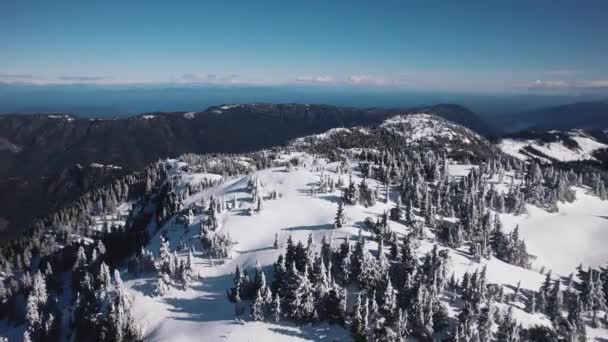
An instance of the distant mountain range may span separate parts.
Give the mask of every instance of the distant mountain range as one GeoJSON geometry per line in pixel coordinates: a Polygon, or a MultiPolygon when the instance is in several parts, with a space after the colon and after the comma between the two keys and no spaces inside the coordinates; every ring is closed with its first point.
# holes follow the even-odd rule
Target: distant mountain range
{"type": "Polygon", "coordinates": [[[595,101],[593,102],[581,102],[558,106],[547,107],[518,113],[497,118],[496,123],[502,130],[515,131],[531,129],[543,130],[556,129],[564,130],[575,129],[600,129],[608,128],[608,101],[595,101]]]}
{"type": "Polygon", "coordinates": [[[135,170],[161,158],[174,157],[184,153],[233,153],[251,151],[283,144],[297,137],[323,132],[331,128],[376,125],[392,115],[422,112],[438,115],[477,131],[486,132],[490,129],[476,114],[461,106],[446,104],[416,108],[368,109],[322,105],[287,104],[240,104],[213,106],[202,112],[148,113],[128,118],[84,118],[68,114],[8,114],[0,116],[0,236],[15,232],[14,226],[23,227],[33,217],[45,214],[92,187],[99,185],[131,170],[135,170]]]}
{"type": "Polygon", "coordinates": [[[549,129],[608,128],[608,102],[587,102],[536,110],[503,117],[498,121],[488,122],[464,106],[449,104],[404,108],[360,108],[297,104],[244,104],[213,106],[201,112],[147,113],[131,117],[113,118],[86,118],[68,114],[0,114],[0,237],[19,232],[15,227],[25,227],[31,218],[46,214],[91,188],[110,181],[117,176],[139,169],[153,161],[186,153],[240,153],[283,144],[295,138],[323,132],[336,127],[371,126],[377,125],[387,118],[398,114],[425,113],[436,115],[486,136],[501,136],[507,131],[535,127],[540,133],[549,129]]]}

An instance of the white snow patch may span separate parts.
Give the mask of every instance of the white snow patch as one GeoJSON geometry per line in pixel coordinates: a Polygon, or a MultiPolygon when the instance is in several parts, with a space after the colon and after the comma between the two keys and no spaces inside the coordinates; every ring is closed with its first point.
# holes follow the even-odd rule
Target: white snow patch
{"type": "Polygon", "coordinates": [[[547,156],[563,162],[581,160],[592,160],[596,159],[591,155],[597,150],[607,148],[608,146],[597,141],[593,138],[580,131],[572,131],[568,133],[571,139],[577,142],[579,148],[570,148],[566,146],[560,141],[552,142],[548,143],[534,140],[503,139],[498,145],[501,150],[506,153],[521,160],[526,160],[530,158],[526,153],[522,153],[522,149],[529,146],[542,153],[547,156]]]}
{"type": "Polygon", "coordinates": [[[94,168],[105,168],[118,170],[123,169],[121,168],[123,167],[110,164],[106,164],[92,163],[89,165],[94,168]]]}
{"type": "Polygon", "coordinates": [[[442,119],[434,115],[423,113],[398,115],[384,121],[380,126],[399,135],[406,136],[408,142],[430,141],[434,141],[438,138],[450,140],[459,140],[466,144],[471,143],[470,136],[477,140],[481,140],[481,137],[475,133],[465,128],[442,119]]]}
{"type": "Polygon", "coordinates": [[[608,250],[605,245],[608,240],[608,201],[602,201],[597,197],[586,194],[585,189],[575,188],[577,200],[573,203],[558,203],[559,213],[549,213],[536,207],[527,205],[528,213],[520,216],[515,216],[508,214],[500,214],[506,231],[512,229],[518,224],[520,234],[524,239],[530,253],[538,258],[533,263],[534,268],[539,269],[543,266],[565,276],[574,271],[579,264],[595,267],[606,264],[608,260],[608,250]]]}
{"type": "Polygon", "coordinates": [[[224,105],[220,107],[220,108],[224,110],[228,110],[234,108],[240,107],[242,105],[240,104],[233,104],[229,105],[224,105]]]}

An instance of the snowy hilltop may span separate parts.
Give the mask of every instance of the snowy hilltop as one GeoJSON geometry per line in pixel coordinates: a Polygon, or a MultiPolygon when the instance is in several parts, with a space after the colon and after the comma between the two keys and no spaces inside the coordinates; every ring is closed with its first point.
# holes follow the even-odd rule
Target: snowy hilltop
{"type": "Polygon", "coordinates": [[[549,162],[553,161],[564,162],[587,160],[597,161],[598,153],[604,153],[608,148],[608,131],[588,131],[577,129],[578,130],[562,131],[553,130],[539,133],[534,131],[521,133],[517,136],[502,139],[499,145],[502,151],[514,157],[522,160],[535,159],[545,162],[549,162]]]}
{"type": "Polygon", "coordinates": [[[606,175],[593,168],[578,170],[511,157],[469,129],[429,114],[395,116],[376,126],[333,129],[323,134],[296,139],[290,145],[246,154],[187,155],[161,161],[88,194],[56,214],[48,224],[31,233],[36,239],[11,248],[12,256],[3,253],[0,333],[10,340],[141,341],[248,341],[255,339],[270,341],[578,341],[607,339],[608,236],[606,175]]]}

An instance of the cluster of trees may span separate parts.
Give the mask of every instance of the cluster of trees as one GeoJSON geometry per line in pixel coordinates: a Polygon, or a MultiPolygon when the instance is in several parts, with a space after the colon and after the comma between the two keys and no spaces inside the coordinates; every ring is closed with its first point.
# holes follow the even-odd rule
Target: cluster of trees
{"type": "Polygon", "coordinates": [[[372,206],[376,204],[377,192],[375,189],[370,188],[365,178],[361,180],[361,181],[357,187],[351,177],[349,181],[349,185],[342,190],[341,201],[348,205],[353,205],[360,204],[366,207],[372,206]]]}
{"type": "MultiPolygon", "coordinates": [[[[0,246],[0,272],[9,275],[14,274],[19,275],[26,270],[32,271],[37,265],[32,265],[31,260],[50,257],[65,246],[73,243],[81,236],[97,238],[130,229],[134,226],[138,226],[136,220],[140,213],[134,210],[127,220],[125,227],[118,227],[101,232],[91,229],[94,215],[112,213],[120,203],[131,201],[135,202],[133,208],[140,208],[142,203],[146,203],[156,187],[164,182],[166,178],[166,172],[162,163],[155,163],[141,171],[136,172],[115,180],[111,183],[97,188],[84,194],[75,201],[50,216],[36,221],[32,227],[21,236],[13,240],[3,242],[0,246]]],[[[132,241],[138,239],[134,236],[130,236],[131,239],[123,239],[123,241],[132,241]]]]}
{"type": "Polygon", "coordinates": [[[267,283],[265,271],[257,264],[253,278],[238,266],[234,276],[234,286],[228,290],[228,298],[235,303],[235,313],[242,316],[248,310],[251,319],[276,322],[286,320],[301,323],[326,321],[349,328],[356,341],[403,341],[409,337],[430,341],[439,337],[454,341],[536,341],[556,340],[585,341],[585,324],[597,327],[608,323],[608,317],[598,317],[598,313],[606,311],[606,287],[603,281],[608,275],[608,269],[579,271],[580,282],[572,281],[566,284],[548,275],[545,283],[537,293],[517,289],[507,294],[503,286],[487,283],[485,267],[472,273],[465,273],[459,281],[454,275],[448,276],[446,267],[449,255],[436,246],[419,260],[416,256],[416,239],[411,234],[398,242],[396,254],[391,244],[388,252],[381,241],[374,254],[365,248],[365,239],[361,233],[356,242],[346,240],[335,250],[329,242],[331,238],[324,238],[319,249],[315,247],[310,237],[308,244],[294,243],[291,237],[287,240],[285,254],[281,254],[272,268],[272,283],[267,283]],[[555,327],[537,326],[523,328],[514,317],[513,305],[518,302],[526,303],[530,313],[546,313],[555,327]],[[446,300],[461,310],[455,319],[449,318],[445,304],[446,300]],[[356,298],[354,304],[347,304],[347,287],[351,298],[356,298]],[[508,310],[500,310],[497,304],[508,305],[508,310]]]}
{"type": "Polygon", "coordinates": [[[161,236],[161,240],[159,250],[159,254],[156,266],[158,274],[156,290],[158,295],[163,296],[168,292],[172,284],[180,284],[182,288],[187,287],[190,282],[196,277],[193,266],[193,258],[191,250],[185,259],[178,257],[176,252],[171,253],[171,251],[168,240],[161,236]]]}
{"type": "Polygon", "coordinates": [[[395,259],[387,256],[383,242],[374,254],[365,248],[365,239],[362,233],[354,244],[346,239],[336,250],[330,245],[330,238],[324,237],[318,253],[310,236],[307,246],[300,242],[296,243],[289,237],[287,241],[285,254],[280,255],[273,267],[273,282],[268,286],[263,270],[257,266],[253,280],[238,267],[235,273],[235,286],[228,290],[228,298],[237,305],[237,314],[243,313],[243,301],[251,301],[250,316],[256,320],[268,319],[274,321],[285,319],[300,323],[321,321],[350,326],[357,339],[394,340],[408,336],[429,336],[429,330],[436,324],[438,329],[447,322],[447,311],[439,300],[440,293],[437,289],[446,285],[446,267],[447,255],[435,248],[419,263],[415,255],[413,240],[404,242],[402,251],[395,259]],[[359,299],[354,307],[349,308],[346,303],[347,287],[353,287],[357,289],[359,299]]]}
{"type": "Polygon", "coordinates": [[[91,253],[91,257],[87,258],[86,246],[81,246],[76,253],[72,276],[72,292],[75,296],[71,320],[76,340],[91,341],[143,341],[141,330],[134,318],[132,311],[132,301],[123,286],[118,269],[114,269],[113,276],[108,266],[103,260],[102,252],[95,253],[99,248],[95,247],[91,253]]]}
{"type": "Polygon", "coordinates": [[[520,296],[527,305],[528,313],[542,313],[547,315],[553,324],[553,330],[544,333],[555,340],[559,338],[570,341],[587,341],[587,325],[595,328],[608,327],[608,308],[607,304],[608,288],[605,284],[608,279],[608,268],[595,269],[591,268],[585,269],[579,266],[576,277],[573,273],[567,277],[552,276],[551,272],[547,273],[545,280],[538,291],[533,292],[525,296],[517,291],[514,296],[520,296]],[[603,317],[599,315],[603,312],[603,317]]]}

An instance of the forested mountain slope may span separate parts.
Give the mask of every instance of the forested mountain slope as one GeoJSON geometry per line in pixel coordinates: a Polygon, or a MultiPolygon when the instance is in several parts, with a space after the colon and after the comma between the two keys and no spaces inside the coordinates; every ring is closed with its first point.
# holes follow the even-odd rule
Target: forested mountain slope
{"type": "MultiPolygon", "coordinates": [[[[364,109],[323,105],[275,104],[216,105],[201,112],[175,113],[149,113],[130,118],[94,119],[65,114],[51,115],[0,115],[0,210],[0,240],[15,236],[29,225],[31,218],[45,215],[77,197],[94,186],[104,184],[116,177],[141,168],[156,160],[186,153],[239,153],[284,144],[297,137],[320,132],[337,127],[351,127],[355,125],[377,125],[385,118],[398,113],[409,113],[410,109],[364,109]],[[99,169],[90,168],[91,164],[108,165],[103,177],[99,177],[99,169]],[[53,189],[70,188],[69,193],[59,193],[53,189]]],[[[457,115],[463,124],[479,125],[480,120],[476,115],[465,108],[453,105],[428,106],[429,112],[450,116],[457,115]]]]}
{"type": "Polygon", "coordinates": [[[607,251],[601,248],[608,222],[598,215],[608,210],[606,177],[594,169],[574,171],[559,164],[530,163],[503,154],[487,140],[468,129],[428,113],[392,117],[376,127],[350,127],[294,140],[290,145],[245,154],[223,155],[184,155],[176,159],[162,160],[86,195],[41,224],[27,236],[2,249],[2,320],[0,333],[12,338],[91,341],[177,340],[246,341],[253,337],[269,340],[432,341],[520,341],[597,340],[608,339],[606,308],[608,286],[607,251]],[[559,233],[560,240],[548,237],[559,233]]]}

